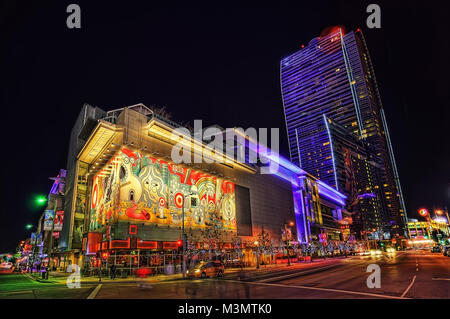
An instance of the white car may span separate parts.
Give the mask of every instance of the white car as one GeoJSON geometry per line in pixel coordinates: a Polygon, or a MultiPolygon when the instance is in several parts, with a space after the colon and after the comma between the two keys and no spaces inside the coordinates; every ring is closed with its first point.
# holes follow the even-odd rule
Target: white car
{"type": "Polygon", "coordinates": [[[377,250],[372,249],[371,251],[370,249],[370,255],[373,256],[378,256],[382,254],[382,251],[377,249],[377,250]]]}
{"type": "Polygon", "coordinates": [[[11,269],[13,265],[12,264],[11,262],[5,262],[0,264],[0,269],[11,269]]]}

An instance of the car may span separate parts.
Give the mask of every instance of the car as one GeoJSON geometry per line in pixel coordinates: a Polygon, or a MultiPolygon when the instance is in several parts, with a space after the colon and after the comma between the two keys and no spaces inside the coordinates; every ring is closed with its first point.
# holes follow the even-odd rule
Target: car
{"type": "Polygon", "coordinates": [[[443,249],[443,255],[446,256],[450,257],[450,246],[445,246],[443,249]]]}
{"type": "Polygon", "coordinates": [[[431,252],[434,253],[440,253],[441,251],[441,247],[439,246],[434,246],[431,248],[431,252]]]}
{"type": "Polygon", "coordinates": [[[4,262],[0,264],[0,269],[11,269],[13,265],[12,264],[11,262],[4,262]]]}
{"type": "Polygon", "coordinates": [[[382,254],[382,251],[377,249],[377,250],[372,249],[371,251],[370,249],[370,255],[373,256],[378,256],[382,254]]]}
{"type": "Polygon", "coordinates": [[[390,253],[391,254],[396,252],[396,249],[392,247],[387,247],[389,248],[386,248],[387,253],[390,253]]]}
{"type": "Polygon", "coordinates": [[[203,261],[199,263],[199,264],[192,268],[186,271],[186,274],[188,278],[196,278],[217,277],[222,277],[224,272],[224,265],[219,261],[203,261]]]}

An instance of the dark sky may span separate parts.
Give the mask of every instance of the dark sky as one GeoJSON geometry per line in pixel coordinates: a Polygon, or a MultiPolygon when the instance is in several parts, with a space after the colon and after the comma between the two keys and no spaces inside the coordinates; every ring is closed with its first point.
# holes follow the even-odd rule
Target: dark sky
{"type": "Polygon", "coordinates": [[[3,147],[0,178],[1,200],[0,252],[13,250],[19,241],[29,235],[23,226],[28,223],[36,223],[41,211],[30,204],[33,194],[47,194],[53,182],[47,178],[57,175],[59,168],[65,168],[70,131],[83,102],[108,110],[138,103],[166,106],[176,120],[183,121],[203,119],[206,124],[219,124],[224,127],[280,127],[282,153],[288,155],[279,81],[279,61],[316,37],[328,26],[342,25],[349,29],[361,28],[366,38],[374,65],[386,113],[409,216],[414,217],[418,208],[449,205],[450,189],[448,74],[449,40],[448,11],[441,2],[425,1],[376,1],[382,9],[382,29],[369,29],[365,26],[367,1],[309,1],[304,5],[255,8],[233,7],[181,7],[157,8],[130,1],[110,2],[71,0],[34,4],[14,2],[0,4],[0,98],[3,147]],[[66,24],[66,7],[70,2],[81,5],[81,29],[67,29],[66,24]]]}

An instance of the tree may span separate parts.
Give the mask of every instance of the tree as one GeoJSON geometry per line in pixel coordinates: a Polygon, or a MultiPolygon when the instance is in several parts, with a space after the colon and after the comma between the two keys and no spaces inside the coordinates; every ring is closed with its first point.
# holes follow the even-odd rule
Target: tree
{"type": "Polygon", "coordinates": [[[270,234],[264,230],[264,227],[262,227],[261,231],[257,236],[258,245],[257,246],[257,252],[260,254],[267,255],[271,255],[271,257],[274,253],[274,248],[270,234]]]}
{"type": "Polygon", "coordinates": [[[216,244],[220,240],[222,236],[223,226],[222,218],[218,216],[217,210],[209,210],[207,217],[208,222],[206,227],[201,230],[202,237],[208,244],[209,254],[210,260],[212,257],[212,246],[216,244]]]}

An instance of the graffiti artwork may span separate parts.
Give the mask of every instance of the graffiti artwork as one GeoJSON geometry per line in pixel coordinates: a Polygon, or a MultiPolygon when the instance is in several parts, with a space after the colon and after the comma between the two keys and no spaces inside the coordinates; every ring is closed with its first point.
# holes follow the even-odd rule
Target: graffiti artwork
{"type": "Polygon", "coordinates": [[[94,177],[90,208],[90,229],[95,230],[107,223],[112,224],[119,220],[124,221],[181,226],[183,207],[185,215],[185,226],[202,228],[213,226],[220,229],[229,230],[236,230],[235,194],[235,187],[234,183],[155,158],[141,153],[122,148],[98,174],[94,177]]]}

